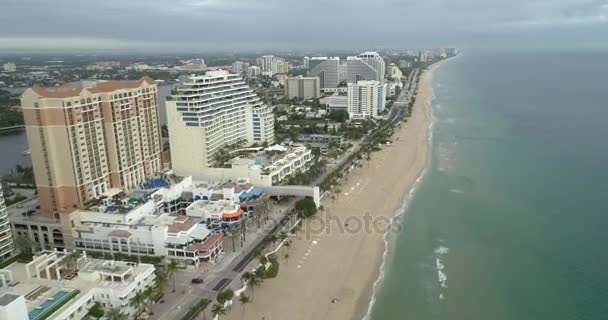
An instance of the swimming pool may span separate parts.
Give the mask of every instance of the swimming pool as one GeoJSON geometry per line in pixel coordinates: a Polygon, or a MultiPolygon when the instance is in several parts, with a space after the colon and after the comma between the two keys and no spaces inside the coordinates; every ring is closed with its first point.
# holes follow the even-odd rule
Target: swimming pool
{"type": "Polygon", "coordinates": [[[29,313],[29,320],[36,320],[44,316],[47,311],[59,304],[68,298],[68,296],[72,291],[61,290],[61,291],[56,292],[53,296],[49,298],[44,302],[29,313]]]}

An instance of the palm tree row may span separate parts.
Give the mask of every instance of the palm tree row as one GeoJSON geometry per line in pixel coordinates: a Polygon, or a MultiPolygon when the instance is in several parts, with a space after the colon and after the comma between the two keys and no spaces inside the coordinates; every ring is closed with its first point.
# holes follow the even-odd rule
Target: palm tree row
{"type": "Polygon", "coordinates": [[[158,300],[164,293],[168,284],[169,278],[172,278],[173,286],[173,292],[175,292],[175,273],[179,267],[175,261],[171,261],[168,265],[166,271],[158,271],[153,283],[144,289],[137,292],[129,301],[129,305],[133,306],[136,310],[136,317],[146,310],[150,315],[153,314],[151,309],[153,304],[157,302],[158,300]]]}

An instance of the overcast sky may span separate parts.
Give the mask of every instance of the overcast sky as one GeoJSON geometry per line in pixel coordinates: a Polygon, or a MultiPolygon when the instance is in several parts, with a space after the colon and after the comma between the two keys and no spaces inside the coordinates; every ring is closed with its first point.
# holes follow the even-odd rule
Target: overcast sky
{"type": "Polygon", "coordinates": [[[514,46],[557,47],[597,47],[608,46],[608,0],[0,0],[0,51],[29,50],[57,50],[72,49],[91,50],[104,49],[118,51],[153,50],[170,52],[239,50],[340,49],[432,47],[441,46],[476,47],[514,46]]]}

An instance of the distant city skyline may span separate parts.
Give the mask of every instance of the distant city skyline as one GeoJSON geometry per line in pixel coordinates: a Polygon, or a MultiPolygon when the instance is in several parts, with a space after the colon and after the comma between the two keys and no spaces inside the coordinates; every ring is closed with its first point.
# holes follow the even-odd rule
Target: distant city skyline
{"type": "Polygon", "coordinates": [[[374,3],[374,14],[370,13],[369,2],[360,0],[344,1],[327,1],[265,0],[256,2],[241,0],[178,0],[174,1],[148,0],[86,2],[71,0],[52,2],[37,0],[8,0],[0,14],[0,48],[5,52],[67,51],[138,52],[212,52],[236,50],[302,50],[428,47],[446,46],[461,47],[500,47],[511,46],[534,47],[606,47],[605,39],[608,35],[608,0],[541,0],[535,1],[459,0],[402,1],[394,0],[380,0],[374,3]]]}

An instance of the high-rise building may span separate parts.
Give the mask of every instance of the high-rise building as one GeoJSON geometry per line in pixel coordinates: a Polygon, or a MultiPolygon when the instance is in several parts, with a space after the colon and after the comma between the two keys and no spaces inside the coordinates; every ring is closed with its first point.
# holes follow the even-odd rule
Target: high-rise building
{"type": "Polygon", "coordinates": [[[348,111],[350,119],[359,120],[363,120],[377,117],[379,113],[384,111],[386,103],[386,84],[375,80],[371,80],[369,81],[360,81],[355,84],[350,82],[348,85],[348,111]]]}
{"type": "Polygon", "coordinates": [[[376,52],[366,52],[354,57],[347,57],[347,79],[348,83],[355,83],[361,80],[372,80],[383,81],[385,73],[385,63],[381,56],[376,52]]]}
{"type": "Polygon", "coordinates": [[[303,59],[303,66],[306,70],[307,68],[308,70],[309,66],[310,57],[306,56],[303,59]]]}
{"type": "Polygon", "coordinates": [[[296,98],[309,99],[320,98],[320,81],[319,77],[303,77],[299,76],[301,77],[289,78],[285,81],[285,96],[289,99],[296,98]]]}
{"type": "Polygon", "coordinates": [[[262,74],[269,75],[267,76],[271,76],[274,74],[273,71],[273,65],[274,65],[276,69],[276,64],[274,63],[275,57],[272,55],[265,55],[261,57],[256,59],[256,64],[260,67],[262,74]]]}
{"type": "Polygon", "coordinates": [[[133,189],[162,170],[160,131],[156,82],[148,76],[140,80],[130,81],[85,81],[69,83],[59,87],[34,87],[27,89],[21,97],[22,107],[42,214],[54,218],[56,213],[70,213],[92,199],[97,198],[112,188],[133,189]]]}
{"type": "Polygon", "coordinates": [[[15,63],[12,63],[8,62],[10,63],[5,63],[3,66],[4,71],[7,72],[15,72],[17,70],[16,65],[15,63]]]}
{"type": "Polygon", "coordinates": [[[275,58],[272,63],[272,70],[271,68],[272,75],[281,73],[283,74],[287,74],[289,69],[289,66],[287,61],[282,58],[275,58]]]}
{"type": "Polygon", "coordinates": [[[224,146],[237,144],[241,145],[267,142],[274,143],[274,119],[272,113],[263,105],[261,100],[247,85],[241,76],[222,70],[209,71],[204,75],[193,75],[181,78],[181,84],[176,88],[176,92],[169,97],[166,104],[171,150],[172,166],[174,171],[177,175],[203,177],[206,169],[214,166],[216,156],[224,146]]]}
{"type": "Polygon", "coordinates": [[[400,69],[396,64],[392,63],[389,66],[389,77],[393,79],[400,79],[403,75],[402,71],[400,69]]]}
{"type": "Polygon", "coordinates": [[[243,66],[243,62],[241,61],[236,61],[232,64],[231,68],[232,72],[238,74],[243,74],[244,69],[243,66]]]}
{"type": "Polygon", "coordinates": [[[11,256],[14,249],[14,244],[10,224],[8,220],[8,216],[4,198],[1,183],[0,185],[0,261],[2,261],[8,257],[11,256]]]}
{"type": "Polygon", "coordinates": [[[254,78],[258,77],[261,73],[261,68],[257,66],[251,66],[247,68],[247,77],[250,78],[254,78]]]}
{"type": "Polygon", "coordinates": [[[337,88],[339,83],[339,75],[340,57],[312,57],[309,61],[309,75],[321,78],[320,79],[320,85],[322,89],[327,88],[337,88]]]}

